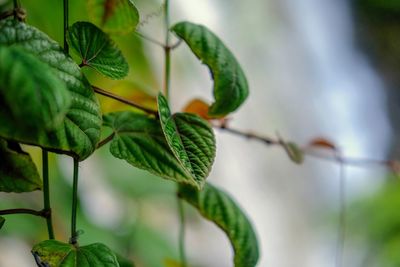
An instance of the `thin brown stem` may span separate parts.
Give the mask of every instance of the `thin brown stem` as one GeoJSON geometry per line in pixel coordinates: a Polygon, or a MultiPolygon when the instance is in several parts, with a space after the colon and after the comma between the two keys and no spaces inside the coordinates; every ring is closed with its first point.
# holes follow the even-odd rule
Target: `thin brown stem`
{"type": "Polygon", "coordinates": [[[21,214],[28,214],[45,218],[48,218],[50,215],[50,211],[44,209],[39,211],[31,209],[19,208],[15,209],[0,210],[0,215],[4,215],[21,214]]]}
{"type": "Polygon", "coordinates": [[[132,101],[104,90],[95,86],[92,86],[93,90],[97,93],[104,96],[108,97],[123,103],[134,107],[147,113],[153,115],[157,117],[158,116],[158,112],[154,110],[141,106],[138,104],[132,101]]]}
{"type": "Polygon", "coordinates": [[[113,132],[113,133],[104,139],[105,140],[100,141],[98,145],[97,144],[97,149],[101,148],[103,146],[112,140],[115,135],[115,132],[113,132]]]}
{"type": "MultiPolygon", "coordinates": [[[[306,148],[302,150],[305,155],[319,159],[328,161],[332,162],[341,163],[345,165],[357,167],[367,167],[371,165],[376,165],[380,166],[389,167],[393,161],[389,160],[384,160],[365,158],[358,158],[344,157],[340,155],[333,154],[329,155],[318,153],[314,150],[306,148]]],[[[279,139],[275,139],[270,137],[264,136],[259,135],[252,132],[247,132],[231,128],[224,125],[213,125],[213,127],[235,135],[254,140],[262,142],[268,145],[278,145],[284,147],[285,142],[279,139]]]]}

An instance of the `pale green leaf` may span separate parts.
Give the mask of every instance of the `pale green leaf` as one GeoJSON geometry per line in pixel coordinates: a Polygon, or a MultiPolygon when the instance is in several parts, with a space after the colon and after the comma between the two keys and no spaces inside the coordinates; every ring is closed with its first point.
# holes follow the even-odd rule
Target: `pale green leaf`
{"type": "Polygon", "coordinates": [[[9,139],[24,143],[40,146],[55,152],[69,154],[82,160],[89,156],[95,149],[100,137],[101,119],[100,108],[99,104],[89,83],[78,66],[74,63],[70,57],[64,54],[62,48],[45,34],[37,29],[24,23],[11,19],[0,21],[0,45],[18,45],[37,56],[42,62],[48,64],[55,74],[60,80],[64,81],[72,97],[71,105],[61,125],[54,130],[48,131],[45,135],[24,131],[18,128],[9,127],[8,125],[0,124],[0,136],[9,139]]]}
{"type": "Polygon", "coordinates": [[[100,243],[97,243],[85,246],[75,246],[54,240],[46,240],[34,246],[31,253],[34,255],[36,262],[38,266],[53,267],[119,267],[117,259],[114,253],[106,246],[100,243]]]}
{"type": "Polygon", "coordinates": [[[235,267],[252,267],[256,266],[259,257],[259,253],[257,237],[249,220],[240,208],[229,195],[208,183],[206,183],[202,191],[198,191],[193,187],[181,185],[179,189],[179,197],[183,199],[196,208],[201,214],[205,218],[213,222],[226,233],[231,243],[234,250],[234,263],[235,267]]]}
{"type": "Polygon", "coordinates": [[[94,25],[88,22],[76,22],[68,29],[68,42],[70,45],[80,57],[82,61],[81,66],[88,66],[93,68],[108,77],[115,79],[122,79],[128,74],[129,66],[121,52],[107,34],[94,25]]]}
{"type": "Polygon", "coordinates": [[[5,218],[0,216],[0,229],[4,226],[5,220],[5,218]]]}
{"type": "Polygon", "coordinates": [[[23,151],[18,143],[13,142],[0,139],[0,192],[15,192],[13,193],[29,192],[42,189],[42,183],[40,176],[36,167],[29,154],[28,154],[23,151]]]}
{"type": "Polygon", "coordinates": [[[181,113],[171,114],[168,103],[164,96],[160,93],[158,97],[158,107],[161,124],[167,142],[172,151],[183,167],[191,176],[193,185],[200,189],[208,176],[215,158],[216,151],[216,147],[214,134],[209,123],[195,114],[185,113],[181,113]]]}
{"type": "Polygon", "coordinates": [[[299,147],[296,143],[290,142],[286,142],[288,143],[283,143],[284,148],[287,154],[292,161],[297,164],[302,164],[304,161],[304,153],[299,147]]]}
{"type": "Polygon", "coordinates": [[[110,145],[110,151],[115,157],[125,160],[132,165],[138,168],[146,170],[156,175],[166,179],[182,183],[190,183],[191,177],[183,168],[170,149],[166,141],[160,125],[159,121],[153,118],[140,114],[128,111],[111,113],[104,116],[104,124],[112,128],[114,132],[114,136],[110,145]]]}
{"type": "Polygon", "coordinates": [[[110,33],[121,34],[129,33],[134,31],[136,27],[139,22],[139,13],[137,9],[131,0],[88,0],[87,3],[88,9],[88,13],[91,20],[93,22],[100,27],[105,31],[110,33]]]}
{"type": "Polygon", "coordinates": [[[19,47],[14,47],[0,46],[0,124],[6,125],[11,128],[18,128],[23,130],[40,134],[44,133],[46,129],[53,129],[62,122],[68,110],[71,100],[71,96],[64,82],[60,80],[49,66],[38,59],[32,54],[19,47]]]}
{"type": "Polygon", "coordinates": [[[209,115],[217,117],[222,117],[238,109],[246,99],[249,93],[248,85],[246,77],[239,63],[231,52],[217,36],[204,26],[195,24],[188,22],[182,22],[173,26],[171,30],[177,34],[177,36],[185,41],[193,52],[202,62],[208,66],[212,74],[214,81],[214,87],[213,92],[215,101],[211,106],[209,110],[209,115]]]}

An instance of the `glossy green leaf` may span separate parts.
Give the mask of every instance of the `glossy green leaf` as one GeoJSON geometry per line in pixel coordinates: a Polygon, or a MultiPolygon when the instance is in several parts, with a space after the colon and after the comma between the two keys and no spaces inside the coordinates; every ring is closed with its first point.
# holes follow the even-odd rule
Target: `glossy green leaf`
{"type": "Polygon", "coordinates": [[[87,0],[88,8],[88,13],[91,20],[105,31],[110,33],[114,33],[121,34],[133,32],[139,22],[139,13],[137,9],[131,0],[87,0]]]}
{"type": "Polygon", "coordinates": [[[18,193],[25,192],[29,192],[42,189],[42,182],[37,169],[29,154],[23,151],[18,143],[13,142],[0,139],[0,192],[13,192],[18,193]]]}
{"type": "Polygon", "coordinates": [[[0,124],[6,125],[11,128],[17,128],[32,132],[42,133],[47,129],[52,129],[60,124],[64,118],[70,105],[71,97],[69,92],[66,87],[65,83],[56,76],[49,66],[38,59],[32,54],[19,47],[12,47],[0,46],[0,124]]]}
{"type": "Polygon", "coordinates": [[[112,128],[114,132],[114,136],[110,145],[110,151],[115,157],[125,160],[132,165],[138,168],[146,170],[160,177],[182,183],[190,183],[191,177],[183,168],[170,149],[166,141],[160,125],[159,121],[144,115],[128,111],[111,113],[104,116],[104,124],[112,128]]]}
{"type": "Polygon", "coordinates": [[[5,220],[5,218],[0,216],[0,229],[4,226],[5,220]]]}
{"type": "Polygon", "coordinates": [[[85,246],[75,246],[54,240],[46,240],[34,246],[31,253],[34,255],[36,262],[38,266],[53,267],[119,267],[119,265],[115,254],[106,246],[100,243],[97,243],[85,246]]]}
{"type": "Polygon", "coordinates": [[[40,134],[24,131],[18,128],[9,127],[8,125],[0,124],[0,136],[5,138],[14,140],[18,142],[40,146],[59,153],[64,153],[77,157],[82,160],[89,156],[95,149],[100,137],[100,129],[102,123],[99,104],[89,83],[78,66],[74,63],[70,57],[65,55],[62,49],[55,41],[51,40],[48,36],[37,29],[24,23],[10,19],[0,21],[0,45],[12,45],[16,44],[33,53],[43,62],[48,64],[58,78],[64,82],[72,97],[71,105],[61,125],[54,130],[46,132],[46,134],[40,134]]]}
{"type": "Polygon", "coordinates": [[[82,61],[81,66],[88,66],[93,68],[108,77],[115,79],[122,79],[128,74],[129,66],[121,52],[107,34],[94,25],[88,22],[76,22],[69,28],[68,35],[68,42],[73,49],[78,53],[82,61]]]}
{"type": "Polygon", "coordinates": [[[209,115],[217,117],[222,117],[238,109],[246,99],[249,93],[248,85],[246,77],[239,63],[231,52],[217,36],[204,26],[195,24],[188,22],[182,22],[173,26],[171,30],[177,34],[177,36],[185,41],[193,52],[202,62],[208,66],[212,74],[214,81],[214,87],[213,92],[215,101],[211,106],[209,110],[209,115]]]}
{"type": "Polygon", "coordinates": [[[192,187],[181,185],[179,189],[179,197],[183,199],[196,208],[201,214],[205,218],[213,222],[226,233],[231,243],[235,253],[234,258],[234,265],[237,267],[255,267],[259,257],[259,253],[257,237],[249,220],[243,212],[229,195],[215,187],[207,183],[202,191],[198,191],[192,187]]]}
{"type": "Polygon", "coordinates": [[[177,113],[172,116],[166,98],[160,93],[158,97],[158,107],[161,124],[167,142],[172,151],[183,167],[192,177],[192,184],[201,189],[210,172],[215,157],[216,151],[215,139],[213,131],[209,123],[195,114],[185,113],[177,113]]]}

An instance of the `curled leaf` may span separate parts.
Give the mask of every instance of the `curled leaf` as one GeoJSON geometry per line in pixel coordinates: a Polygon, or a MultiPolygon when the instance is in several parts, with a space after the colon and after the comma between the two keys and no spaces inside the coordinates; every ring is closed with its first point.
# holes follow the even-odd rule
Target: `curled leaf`
{"type": "Polygon", "coordinates": [[[208,114],[215,117],[222,117],[239,108],[247,98],[249,93],[248,85],[246,77],[239,63],[231,52],[217,36],[204,26],[195,24],[188,22],[180,22],[172,27],[172,31],[176,33],[178,37],[185,41],[193,52],[202,62],[208,66],[212,74],[214,81],[214,87],[213,92],[215,101],[209,109],[208,114]]]}
{"type": "Polygon", "coordinates": [[[203,217],[213,222],[226,233],[231,243],[235,253],[234,258],[234,263],[235,267],[252,267],[256,266],[259,256],[258,242],[256,235],[250,222],[247,217],[235,202],[229,195],[208,183],[206,183],[202,191],[198,191],[194,188],[187,186],[181,185],[179,189],[179,196],[197,209],[203,217]]]}

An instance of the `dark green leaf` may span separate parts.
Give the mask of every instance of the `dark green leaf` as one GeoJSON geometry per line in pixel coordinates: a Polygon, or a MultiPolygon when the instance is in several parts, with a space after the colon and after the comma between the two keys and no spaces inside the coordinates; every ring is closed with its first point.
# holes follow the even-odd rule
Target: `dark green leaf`
{"type": "Polygon", "coordinates": [[[4,226],[5,220],[5,218],[0,216],[0,229],[4,226]]]}
{"type": "Polygon", "coordinates": [[[82,66],[90,66],[104,75],[114,79],[121,79],[128,74],[129,66],[122,54],[110,37],[94,25],[88,22],[76,22],[69,28],[68,35],[68,42],[73,49],[78,53],[82,61],[82,66]]]}
{"type": "Polygon", "coordinates": [[[102,244],[98,243],[80,247],[76,247],[70,244],[63,243],[55,240],[46,240],[34,246],[32,252],[38,265],[38,266],[55,267],[119,267],[117,259],[114,253],[109,248],[102,244]]]}
{"type": "Polygon", "coordinates": [[[70,108],[62,124],[54,130],[46,133],[46,135],[41,135],[16,128],[8,127],[8,125],[0,124],[0,136],[20,142],[41,146],[50,150],[75,156],[82,160],[89,156],[95,149],[100,137],[101,119],[100,108],[99,104],[89,83],[79,68],[72,60],[72,59],[64,54],[62,48],[45,34],[33,27],[11,19],[0,21],[0,45],[9,45],[18,44],[28,51],[36,54],[39,59],[49,65],[59,79],[65,82],[67,87],[71,94],[72,99],[70,108]]]}
{"type": "Polygon", "coordinates": [[[126,111],[122,112],[111,113],[104,116],[104,124],[112,128],[115,134],[110,145],[110,151],[115,157],[125,160],[132,165],[138,168],[146,170],[158,176],[171,180],[179,182],[188,183],[192,178],[187,174],[173,154],[166,141],[160,125],[159,121],[144,115],[132,112],[126,111]]]}
{"type": "Polygon", "coordinates": [[[17,143],[0,139],[0,192],[13,192],[18,193],[25,192],[29,192],[42,189],[42,183],[38,171],[29,154],[25,153],[17,143]]]}
{"type": "Polygon", "coordinates": [[[53,129],[62,122],[68,110],[71,100],[70,94],[66,87],[65,83],[58,78],[50,67],[38,59],[32,54],[18,47],[10,47],[0,46],[0,104],[1,108],[0,117],[0,123],[10,128],[19,128],[28,131],[43,134],[46,129],[53,129]]]}
{"type": "Polygon", "coordinates": [[[166,140],[172,151],[183,167],[192,177],[192,184],[201,189],[211,169],[215,156],[216,152],[215,137],[209,123],[195,114],[185,113],[177,113],[172,116],[168,104],[168,103],[164,96],[160,93],[158,97],[158,107],[161,124],[166,140]]]}
{"type": "Polygon", "coordinates": [[[181,185],[179,191],[179,196],[193,206],[207,219],[213,222],[226,233],[232,244],[235,253],[234,260],[235,267],[255,267],[258,260],[259,254],[258,244],[256,235],[249,220],[228,194],[207,183],[202,191],[198,191],[192,187],[181,185]]]}
{"type": "Polygon", "coordinates": [[[224,116],[236,110],[246,99],[249,93],[247,80],[241,67],[235,57],[217,36],[204,26],[195,24],[188,22],[181,22],[172,27],[172,31],[185,41],[197,57],[210,68],[214,82],[214,94],[215,102],[210,106],[209,113],[211,116],[220,117],[224,116]]]}
{"type": "Polygon", "coordinates": [[[107,32],[120,34],[133,32],[135,29],[139,21],[139,13],[137,9],[131,0],[88,0],[88,10],[90,19],[97,25],[107,32]]]}

